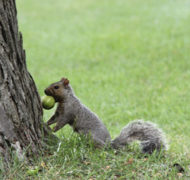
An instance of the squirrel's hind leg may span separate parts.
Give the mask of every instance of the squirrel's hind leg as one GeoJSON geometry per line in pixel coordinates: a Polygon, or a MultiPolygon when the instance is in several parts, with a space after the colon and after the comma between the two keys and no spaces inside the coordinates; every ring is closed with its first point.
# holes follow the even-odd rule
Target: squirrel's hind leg
{"type": "Polygon", "coordinates": [[[104,141],[100,139],[95,136],[92,135],[92,138],[95,148],[101,148],[105,147],[105,142],[104,141]]]}

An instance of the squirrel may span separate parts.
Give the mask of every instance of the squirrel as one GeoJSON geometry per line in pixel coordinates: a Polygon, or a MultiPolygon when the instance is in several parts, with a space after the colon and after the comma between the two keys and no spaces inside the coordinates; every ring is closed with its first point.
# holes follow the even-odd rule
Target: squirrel
{"type": "Polygon", "coordinates": [[[159,151],[167,149],[167,145],[163,131],[156,126],[157,125],[150,122],[139,120],[135,120],[131,122],[122,129],[120,135],[113,140],[111,140],[110,134],[105,126],[98,116],[94,113],[88,108],[80,102],[80,101],[76,96],[67,78],[62,78],[61,80],[52,84],[48,87],[44,91],[47,96],[53,96],[55,100],[58,104],[57,108],[53,116],[47,121],[47,125],[49,126],[54,123],[56,123],[53,129],[54,132],[56,132],[67,124],[71,126],[76,133],[88,135],[90,134],[95,147],[100,148],[110,145],[112,148],[117,149],[125,146],[136,140],[140,141],[141,147],[142,152],[145,153],[152,154],[155,150],[159,151]]]}

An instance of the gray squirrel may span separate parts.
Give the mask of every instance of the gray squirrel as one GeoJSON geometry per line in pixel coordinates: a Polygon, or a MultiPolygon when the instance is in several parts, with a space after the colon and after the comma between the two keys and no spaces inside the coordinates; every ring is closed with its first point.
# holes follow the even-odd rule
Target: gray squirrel
{"type": "Polygon", "coordinates": [[[151,154],[155,150],[159,151],[167,149],[167,145],[164,134],[161,129],[160,129],[154,124],[150,122],[146,122],[142,120],[136,120],[131,122],[123,128],[119,136],[112,140],[111,139],[110,134],[105,126],[98,116],[94,113],[88,108],[80,102],[80,101],[75,95],[70,84],[68,79],[62,78],[61,80],[52,84],[45,89],[45,94],[49,96],[53,96],[55,100],[58,104],[57,108],[53,116],[47,122],[48,126],[54,123],[56,123],[53,129],[54,132],[56,132],[67,124],[71,125],[75,132],[86,135],[90,134],[93,142],[95,146],[99,148],[108,146],[109,145],[114,148],[117,149],[125,146],[136,140],[140,141],[141,145],[142,152],[151,154]]]}

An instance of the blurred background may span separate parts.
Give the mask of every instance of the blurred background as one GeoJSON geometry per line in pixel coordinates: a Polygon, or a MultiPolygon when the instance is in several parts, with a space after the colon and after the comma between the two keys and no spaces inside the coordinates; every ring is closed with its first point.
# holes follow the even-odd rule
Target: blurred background
{"type": "MultiPolygon", "coordinates": [[[[18,18],[19,28],[23,35],[24,46],[26,53],[28,69],[35,81],[41,97],[44,94],[43,91],[48,85],[64,77],[68,78],[77,95],[83,103],[99,115],[106,125],[114,138],[120,131],[123,126],[132,120],[141,118],[155,122],[165,131],[170,143],[171,150],[181,153],[189,153],[190,145],[189,139],[190,135],[190,85],[189,81],[190,75],[190,50],[190,0],[147,0],[143,1],[139,0],[108,0],[95,1],[85,0],[48,0],[44,1],[32,0],[17,0],[18,18]]],[[[46,122],[55,109],[44,112],[44,119],[46,122]]],[[[62,132],[70,133],[71,129],[67,126],[57,134],[61,136],[62,132]]]]}

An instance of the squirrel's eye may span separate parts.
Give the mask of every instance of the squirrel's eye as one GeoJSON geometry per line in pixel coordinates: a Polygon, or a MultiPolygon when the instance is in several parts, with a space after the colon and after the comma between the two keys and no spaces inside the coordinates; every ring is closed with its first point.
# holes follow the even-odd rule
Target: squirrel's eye
{"type": "Polygon", "coordinates": [[[54,89],[59,89],[59,86],[54,86],[54,89]]]}

